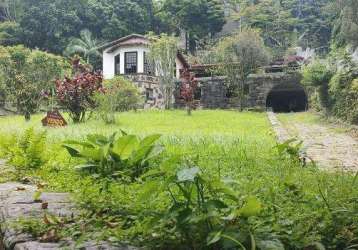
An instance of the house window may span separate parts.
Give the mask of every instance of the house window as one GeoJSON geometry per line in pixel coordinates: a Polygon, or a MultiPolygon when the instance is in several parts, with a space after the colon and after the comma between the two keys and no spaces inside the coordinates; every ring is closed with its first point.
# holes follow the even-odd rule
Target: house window
{"type": "Polygon", "coordinates": [[[125,55],[125,74],[133,74],[137,73],[137,52],[126,52],[125,55]]]}
{"type": "Polygon", "coordinates": [[[153,89],[149,88],[146,88],[146,100],[149,101],[153,100],[154,98],[154,96],[153,89]]]}
{"type": "Polygon", "coordinates": [[[120,73],[120,54],[119,54],[115,56],[115,75],[119,75],[120,73]]]}
{"type": "Polygon", "coordinates": [[[144,52],[144,73],[148,75],[154,75],[154,69],[153,64],[149,61],[147,57],[146,52],[144,52]]]}

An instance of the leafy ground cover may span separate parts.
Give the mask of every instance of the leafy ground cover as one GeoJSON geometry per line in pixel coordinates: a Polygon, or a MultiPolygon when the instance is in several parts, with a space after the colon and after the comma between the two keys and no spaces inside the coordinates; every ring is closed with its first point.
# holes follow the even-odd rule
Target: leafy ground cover
{"type": "MultiPolygon", "coordinates": [[[[354,249],[358,243],[358,185],[357,176],[343,173],[325,173],[311,166],[303,167],[297,159],[283,153],[279,154],[269,123],[264,113],[225,111],[197,111],[190,117],[182,111],[145,111],[123,113],[117,116],[117,125],[105,125],[100,121],[93,119],[83,124],[71,124],[66,128],[46,129],[46,136],[41,132],[40,121],[42,115],[34,116],[31,122],[25,123],[22,117],[10,117],[0,118],[0,141],[2,157],[9,159],[14,168],[1,177],[1,181],[26,179],[36,183],[46,183],[46,189],[72,193],[83,214],[72,223],[61,227],[62,235],[71,236],[80,241],[90,237],[158,249],[354,249]],[[164,149],[159,155],[144,161],[147,168],[136,178],[123,178],[126,171],[100,177],[94,172],[77,172],[74,166],[95,162],[88,159],[72,157],[63,146],[68,140],[79,141],[88,147],[103,150],[109,154],[119,155],[118,161],[122,169],[130,169],[138,161],[128,161],[134,155],[139,155],[140,145],[151,145],[121,134],[120,130],[143,137],[153,134],[162,134],[156,145],[164,149]],[[135,154],[124,158],[128,151],[118,150],[119,140],[130,141],[135,141],[135,154]],[[92,142],[88,134],[103,134],[107,139],[97,139],[92,142]],[[106,142],[115,131],[119,133],[111,146],[106,142]]],[[[42,221],[20,222],[25,229],[43,228],[42,221]]]]}

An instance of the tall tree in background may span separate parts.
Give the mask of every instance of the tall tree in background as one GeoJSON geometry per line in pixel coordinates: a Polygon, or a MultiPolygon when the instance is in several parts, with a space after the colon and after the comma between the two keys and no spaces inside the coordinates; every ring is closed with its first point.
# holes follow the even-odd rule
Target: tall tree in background
{"type": "Polygon", "coordinates": [[[20,25],[23,31],[22,38],[22,42],[27,46],[31,48],[37,47],[43,50],[50,51],[59,54],[61,54],[67,45],[70,38],[78,35],[83,24],[77,12],[84,10],[84,1],[79,1],[57,0],[53,1],[43,0],[24,0],[26,9],[20,21],[20,25]]]}
{"type": "Polygon", "coordinates": [[[338,10],[338,14],[339,16],[335,24],[334,36],[337,44],[339,46],[349,45],[353,47],[358,47],[358,1],[354,0],[337,0],[334,5],[335,10],[338,10]]]}
{"type": "Polygon", "coordinates": [[[64,51],[70,41],[73,37],[77,37],[81,30],[87,29],[100,38],[107,41],[113,40],[131,33],[138,33],[142,34],[146,33],[152,29],[153,7],[152,1],[137,0],[54,0],[22,0],[25,11],[18,20],[22,33],[20,39],[22,43],[31,48],[38,48],[60,54],[64,51]]]}
{"type": "Polygon", "coordinates": [[[275,56],[279,57],[283,56],[286,50],[290,47],[294,46],[297,35],[295,28],[295,24],[299,21],[292,15],[292,13],[283,7],[282,1],[272,0],[263,0],[256,4],[249,2],[247,4],[243,9],[242,14],[244,21],[242,25],[258,29],[260,30],[266,45],[273,49],[275,56]]]}
{"type": "Polygon", "coordinates": [[[282,57],[286,50],[291,47],[296,46],[327,49],[331,35],[332,23],[333,15],[326,9],[332,0],[263,0],[259,1],[243,0],[241,3],[241,10],[238,16],[242,22],[242,26],[246,26],[254,28],[258,28],[261,32],[266,44],[273,49],[277,56],[282,57]]]}
{"type": "Polygon", "coordinates": [[[160,37],[155,36],[151,36],[150,54],[149,55],[155,66],[159,80],[160,88],[162,92],[164,98],[164,102],[165,109],[170,109],[172,105],[173,101],[173,92],[175,87],[175,83],[176,77],[174,73],[175,71],[175,62],[178,50],[178,42],[176,38],[162,33],[160,37]]]}
{"type": "Polygon", "coordinates": [[[21,0],[0,0],[0,20],[3,21],[14,21],[18,20],[19,16],[20,16],[23,10],[22,7],[23,4],[21,0]]]}
{"type": "Polygon", "coordinates": [[[64,53],[69,56],[70,56],[77,53],[81,55],[83,55],[86,60],[87,64],[91,63],[90,62],[91,57],[97,58],[96,57],[101,57],[101,53],[98,50],[99,45],[99,41],[95,38],[94,38],[92,34],[89,30],[85,29],[80,32],[80,38],[73,38],[70,42],[64,53]]]}
{"type": "Polygon", "coordinates": [[[257,31],[249,29],[242,31],[239,33],[221,40],[217,46],[216,50],[217,57],[220,64],[219,68],[227,78],[227,82],[228,88],[238,95],[239,99],[240,110],[243,109],[245,102],[247,83],[248,76],[256,71],[258,67],[263,65],[268,62],[269,55],[262,39],[257,31]]]}
{"type": "Polygon", "coordinates": [[[134,33],[144,34],[152,30],[151,26],[153,22],[152,20],[153,16],[152,10],[153,6],[152,1],[138,0],[88,0],[88,3],[85,7],[85,12],[80,14],[82,20],[93,33],[105,40],[114,40],[129,34],[134,33]]]}
{"type": "Polygon", "coordinates": [[[186,31],[189,37],[189,47],[192,52],[195,50],[197,41],[209,35],[213,35],[221,30],[225,22],[224,10],[222,2],[217,0],[183,0],[179,1],[175,0],[164,0],[161,4],[161,12],[158,13],[175,29],[182,29],[186,31]]]}

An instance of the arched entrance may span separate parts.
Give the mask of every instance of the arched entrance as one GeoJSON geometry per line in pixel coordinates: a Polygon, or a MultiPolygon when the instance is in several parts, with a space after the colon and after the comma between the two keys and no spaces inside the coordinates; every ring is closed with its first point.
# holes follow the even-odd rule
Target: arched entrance
{"type": "Polygon", "coordinates": [[[266,101],[266,107],[271,108],[275,112],[296,112],[303,111],[307,110],[308,106],[308,99],[305,91],[303,87],[299,85],[295,84],[283,84],[275,86],[271,89],[267,96],[266,101]]]}

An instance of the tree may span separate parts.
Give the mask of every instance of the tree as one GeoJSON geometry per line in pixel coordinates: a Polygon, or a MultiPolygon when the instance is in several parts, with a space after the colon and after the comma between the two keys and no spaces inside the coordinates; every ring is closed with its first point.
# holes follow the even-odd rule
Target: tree
{"type": "Polygon", "coordinates": [[[247,91],[247,80],[248,76],[256,71],[258,67],[267,63],[269,55],[261,37],[257,31],[250,29],[246,29],[232,36],[222,39],[218,44],[216,48],[216,53],[217,59],[220,64],[219,69],[227,78],[228,88],[238,95],[240,103],[240,109],[243,110],[245,96],[247,91]]]}
{"type": "Polygon", "coordinates": [[[19,38],[20,34],[20,28],[18,23],[11,21],[3,21],[5,22],[0,22],[0,44],[4,46],[10,46],[18,44],[20,42],[19,38]]]}
{"type": "Polygon", "coordinates": [[[67,55],[72,55],[78,53],[82,55],[83,55],[86,60],[87,64],[91,63],[90,62],[90,58],[93,57],[99,57],[102,55],[101,54],[98,50],[99,45],[99,41],[95,38],[93,38],[92,33],[87,29],[80,31],[80,38],[73,38],[70,42],[65,51],[66,56],[67,55]]]}
{"type": "Polygon", "coordinates": [[[333,16],[331,12],[326,10],[331,0],[287,0],[283,1],[273,0],[263,0],[259,1],[243,0],[240,4],[241,8],[236,18],[239,18],[243,27],[249,27],[259,29],[264,39],[266,45],[272,48],[277,57],[282,57],[287,49],[294,46],[317,48],[327,50],[331,35],[332,23],[333,16]]]}
{"type": "Polygon", "coordinates": [[[273,49],[275,57],[282,57],[285,53],[288,48],[294,46],[297,36],[298,35],[294,33],[295,29],[295,24],[299,21],[292,14],[292,13],[283,7],[281,1],[271,0],[263,0],[256,4],[247,4],[243,10],[240,17],[244,18],[244,23],[241,25],[248,27],[256,29],[260,31],[266,45],[273,49]]]}
{"type": "Polygon", "coordinates": [[[6,87],[5,96],[7,102],[11,102],[18,112],[24,115],[26,120],[30,119],[31,115],[37,111],[42,102],[42,95],[43,91],[50,89],[54,80],[63,76],[68,66],[65,60],[61,57],[44,52],[36,50],[33,51],[22,46],[17,46],[13,47],[0,47],[0,70],[2,77],[1,79],[6,87]]]}
{"type": "Polygon", "coordinates": [[[328,89],[329,91],[329,82],[333,75],[333,73],[329,66],[327,62],[317,61],[313,61],[302,69],[303,80],[302,81],[306,86],[314,88],[318,90],[318,97],[321,107],[327,112],[330,107],[330,99],[328,89]]]}
{"type": "Polygon", "coordinates": [[[79,59],[73,59],[73,66],[74,76],[71,78],[67,77],[63,80],[56,80],[56,94],[58,103],[69,111],[70,116],[74,123],[84,122],[86,118],[86,112],[90,109],[95,108],[96,104],[94,99],[94,95],[99,92],[103,91],[102,82],[103,78],[100,73],[94,72],[89,71],[87,67],[81,64],[79,59]]]}
{"type": "Polygon", "coordinates": [[[162,33],[160,37],[156,36],[150,36],[151,43],[150,48],[150,52],[149,56],[154,63],[157,73],[159,80],[160,88],[162,92],[164,99],[165,105],[165,109],[170,109],[172,105],[173,93],[175,86],[175,61],[177,56],[178,48],[178,42],[176,38],[162,33]]]}
{"type": "Polygon", "coordinates": [[[217,0],[183,0],[179,1],[175,0],[164,0],[161,4],[160,10],[157,14],[168,23],[169,23],[173,30],[177,31],[184,30],[188,33],[189,39],[189,47],[190,51],[194,52],[198,40],[210,35],[211,36],[220,31],[225,23],[225,16],[222,2],[217,0]]]}
{"type": "Polygon", "coordinates": [[[338,17],[335,23],[334,33],[334,37],[336,42],[339,46],[349,45],[353,47],[358,47],[358,2],[355,0],[337,0],[334,6],[336,11],[338,10],[338,17]]]}
{"type": "Polygon", "coordinates": [[[0,20],[3,21],[16,21],[19,17],[21,13],[23,10],[23,4],[21,0],[0,0],[0,20]]]}
{"type": "Polygon", "coordinates": [[[71,37],[77,36],[83,28],[83,23],[78,13],[85,9],[86,2],[82,0],[80,1],[57,0],[53,1],[41,0],[26,0],[24,3],[26,10],[23,14],[19,22],[22,30],[21,41],[28,47],[33,48],[37,48],[59,54],[61,54],[67,45],[71,37]]]}
{"type": "Polygon", "coordinates": [[[198,84],[198,82],[194,79],[194,75],[192,74],[186,69],[183,73],[184,78],[182,81],[180,91],[180,96],[184,101],[186,105],[187,110],[187,114],[190,116],[192,112],[194,105],[195,92],[197,88],[198,84]]]}

